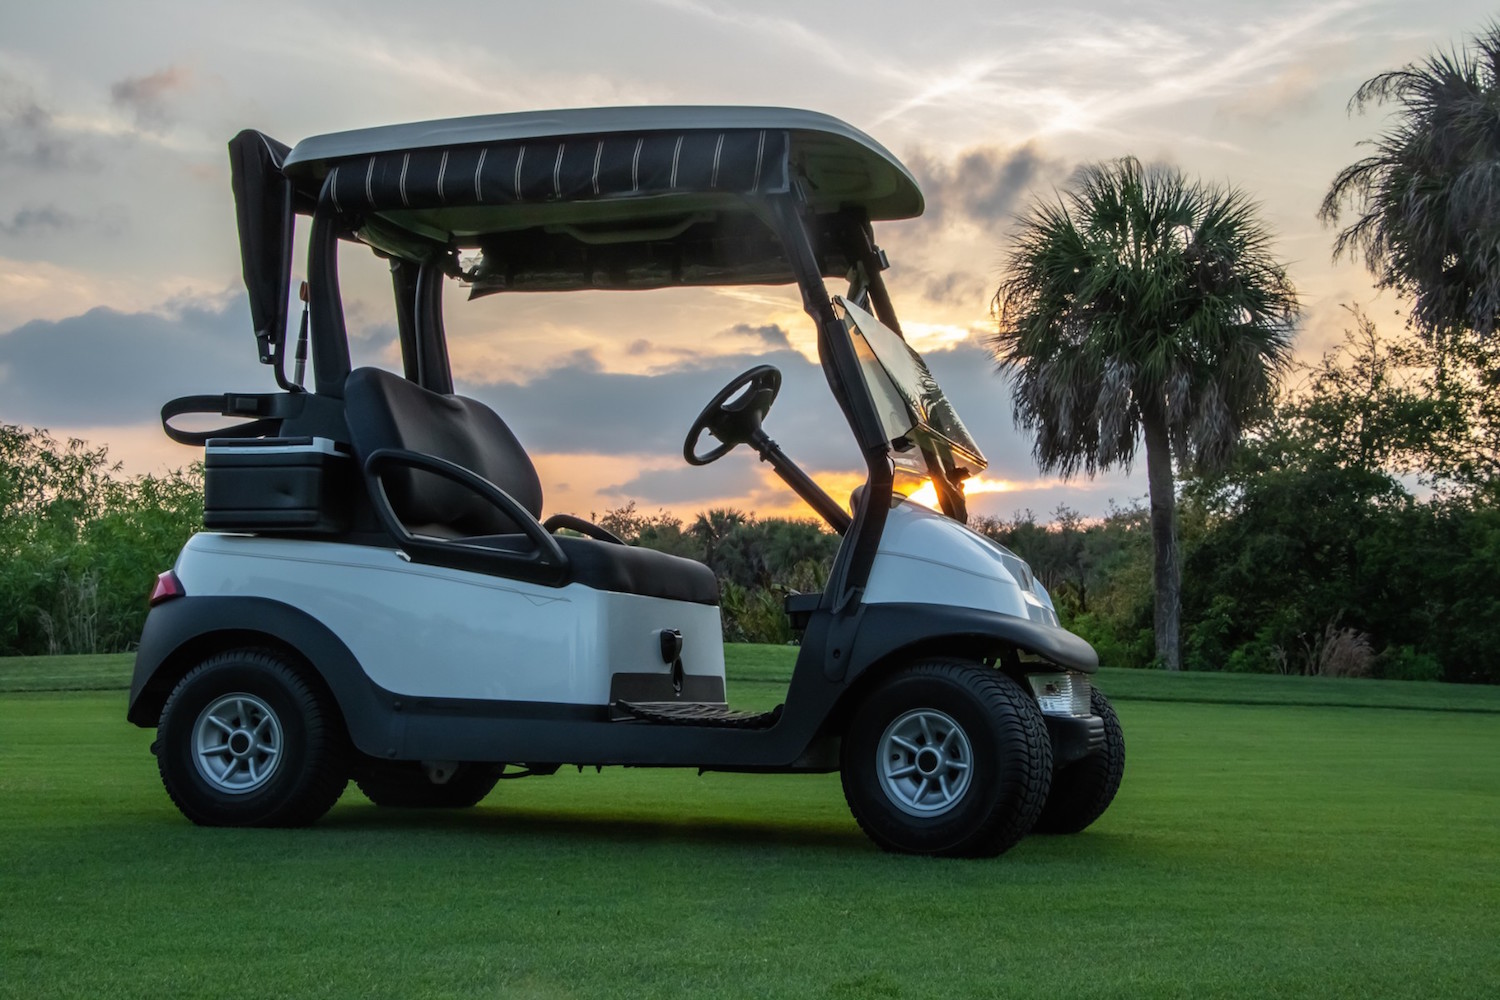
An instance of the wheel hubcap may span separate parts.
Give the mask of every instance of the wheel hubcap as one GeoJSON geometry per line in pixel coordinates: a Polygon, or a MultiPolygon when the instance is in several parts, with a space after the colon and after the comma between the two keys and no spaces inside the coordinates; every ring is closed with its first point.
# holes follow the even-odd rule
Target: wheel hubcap
{"type": "Polygon", "coordinates": [[[283,734],[276,714],[262,699],[245,693],[223,695],[200,713],[193,730],[194,763],[200,775],[217,790],[232,794],[248,793],[264,785],[276,771],[283,747],[283,734]]]}
{"type": "Polygon", "coordinates": [[[973,757],[969,739],[957,722],[944,713],[933,709],[917,709],[901,715],[889,725],[880,739],[877,750],[877,771],[883,789],[892,803],[908,815],[934,817],[952,810],[963,797],[971,781],[973,757]]]}

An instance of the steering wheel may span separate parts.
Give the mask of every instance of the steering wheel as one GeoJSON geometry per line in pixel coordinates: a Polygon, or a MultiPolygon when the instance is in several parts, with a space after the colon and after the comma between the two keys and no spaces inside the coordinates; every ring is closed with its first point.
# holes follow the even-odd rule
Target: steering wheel
{"type": "Polygon", "coordinates": [[[684,444],[684,459],[692,466],[702,466],[714,462],[740,444],[750,443],[760,431],[760,425],[780,391],[782,379],[779,369],[770,365],[760,365],[739,375],[714,396],[692,424],[684,444]],[[705,454],[697,454],[698,443],[705,429],[721,443],[705,454]]]}

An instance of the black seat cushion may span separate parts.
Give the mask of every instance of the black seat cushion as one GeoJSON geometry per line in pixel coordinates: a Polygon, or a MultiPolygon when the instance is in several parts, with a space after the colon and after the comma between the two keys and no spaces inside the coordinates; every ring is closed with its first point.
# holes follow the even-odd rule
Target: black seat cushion
{"type": "MultiPolygon", "coordinates": [[[[542,508],[542,490],[535,468],[512,432],[492,410],[474,399],[431,392],[397,375],[378,369],[361,367],[350,374],[345,382],[345,405],[352,443],[361,461],[381,448],[401,448],[448,460],[493,482],[539,519],[542,508]]],[[[381,477],[394,511],[413,532],[444,537],[512,533],[521,528],[483,498],[459,484],[418,470],[393,467],[381,477]]]]}
{"type": "MultiPolygon", "coordinates": [[[[555,537],[571,564],[571,581],[602,590],[712,605],[719,604],[719,585],[714,573],[702,563],[647,548],[561,535],[555,537]]],[[[462,543],[507,551],[526,552],[532,548],[532,542],[522,533],[463,538],[462,543]]]]}
{"type": "Polygon", "coordinates": [[[594,539],[559,536],[557,541],[571,562],[573,581],[596,589],[712,605],[719,604],[719,585],[714,573],[702,563],[646,548],[599,541],[594,539]]]}

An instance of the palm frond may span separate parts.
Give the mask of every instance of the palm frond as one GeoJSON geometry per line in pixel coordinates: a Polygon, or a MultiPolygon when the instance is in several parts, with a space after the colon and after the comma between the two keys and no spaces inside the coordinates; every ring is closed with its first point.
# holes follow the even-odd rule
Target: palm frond
{"type": "Polygon", "coordinates": [[[1357,90],[1350,103],[1351,113],[1389,105],[1395,110],[1388,128],[1367,144],[1374,152],[1338,173],[1323,200],[1318,215],[1325,224],[1336,225],[1349,213],[1354,219],[1336,235],[1333,257],[1362,259],[1380,286],[1413,298],[1413,322],[1431,338],[1440,338],[1465,329],[1490,335],[1500,312],[1500,256],[1493,251],[1500,238],[1500,24],[1491,23],[1462,51],[1437,51],[1419,62],[1372,77],[1357,90]]]}

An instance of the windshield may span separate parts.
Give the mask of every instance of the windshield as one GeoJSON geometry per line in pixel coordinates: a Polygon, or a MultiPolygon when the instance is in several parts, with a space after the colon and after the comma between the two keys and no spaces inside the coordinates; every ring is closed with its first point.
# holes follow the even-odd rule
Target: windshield
{"type": "Polygon", "coordinates": [[[849,333],[861,366],[861,375],[876,406],[886,437],[891,443],[897,471],[908,482],[897,485],[915,489],[917,480],[938,479],[955,485],[986,468],[987,462],[920,355],[895,333],[869,313],[840,296],[833,297],[834,306],[849,333]]]}

